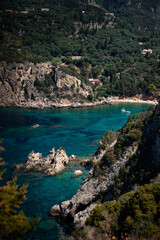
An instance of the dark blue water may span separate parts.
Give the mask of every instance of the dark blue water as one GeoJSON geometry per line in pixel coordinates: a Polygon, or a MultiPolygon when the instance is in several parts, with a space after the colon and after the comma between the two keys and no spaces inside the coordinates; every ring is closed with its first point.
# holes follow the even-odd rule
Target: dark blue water
{"type": "Polygon", "coordinates": [[[3,138],[3,146],[6,150],[3,154],[4,161],[8,163],[7,167],[7,171],[4,176],[5,179],[10,179],[18,175],[18,184],[20,185],[28,183],[27,201],[22,205],[23,209],[27,216],[34,217],[41,217],[41,221],[38,225],[37,230],[30,235],[30,239],[57,240],[59,237],[63,229],[61,225],[57,222],[55,218],[49,216],[48,212],[52,206],[72,197],[83,182],[83,178],[88,176],[88,170],[81,168],[84,174],[76,179],[71,177],[75,169],[77,169],[75,165],[69,165],[66,171],[56,176],[48,177],[44,176],[43,172],[26,172],[18,171],[13,168],[13,164],[24,162],[31,151],[40,152],[45,156],[46,156],[51,148],[55,147],[56,151],[60,146],[64,147],[68,155],[74,154],[78,156],[87,156],[95,152],[99,140],[105,133],[108,130],[114,129],[114,131],[123,126],[128,119],[129,115],[120,111],[122,107],[131,111],[131,114],[138,113],[144,109],[148,109],[150,105],[142,104],[130,104],[125,103],[120,104],[101,106],[93,108],[77,109],[45,110],[33,110],[11,109],[0,109],[0,137],[3,138]],[[32,130],[29,128],[35,124],[39,124],[41,127],[32,130]]]}

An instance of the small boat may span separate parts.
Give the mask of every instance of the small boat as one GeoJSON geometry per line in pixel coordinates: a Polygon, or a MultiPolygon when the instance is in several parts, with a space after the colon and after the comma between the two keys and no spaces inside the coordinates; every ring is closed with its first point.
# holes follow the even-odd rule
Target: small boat
{"type": "Polygon", "coordinates": [[[129,113],[130,115],[131,112],[127,110],[126,111],[123,107],[121,110],[121,112],[129,113]]]}

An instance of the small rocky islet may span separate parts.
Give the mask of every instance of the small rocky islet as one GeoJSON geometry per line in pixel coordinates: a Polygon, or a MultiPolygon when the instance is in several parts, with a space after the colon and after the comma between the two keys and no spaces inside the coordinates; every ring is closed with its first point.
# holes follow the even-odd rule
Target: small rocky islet
{"type": "Polygon", "coordinates": [[[19,164],[16,165],[16,169],[24,167],[25,171],[33,170],[40,171],[45,170],[44,173],[46,175],[51,176],[59,173],[64,170],[69,161],[69,157],[67,155],[65,151],[61,146],[56,152],[54,148],[51,149],[47,157],[42,157],[42,154],[38,152],[39,153],[34,153],[34,151],[31,152],[28,156],[28,158],[25,163],[19,164]]]}
{"type": "MultiPolygon", "coordinates": [[[[160,144],[159,131],[159,121],[160,109],[158,104],[155,110],[151,109],[147,113],[142,113],[138,116],[130,117],[128,121],[122,129],[116,132],[112,131],[107,131],[100,141],[96,153],[92,156],[92,160],[84,160],[82,165],[90,164],[92,167],[90,171],[90,176],[85,180],[80,188],[74,196],[69,200],[61,202],[61,204],[56,204],[51,208],[50,213],[53,216],[57,216],[64,221],[70,221],[74,223],[75,228],[79,228],[84,227],[87,220],[92,210],[98,205],[97,201],[102,193],[104,201],[109,201],[113,199],[113,191],[115,184],[114,178],[120,174],[121,174],[122,168],[129,164],[129,160],[133,157],[140,154],[142,142],[151,139],[152,139],[152,150],[151,150],[154,166],[160,166],[160,155],[159,148],[160,144]],[[132,131],[128,131],[131,127],[132,131]]],[[[34,153],[34,150],[29,154],[26,162],[22,164],[17,164],[16,168],[24,167],[25,171],[33,170],[40,171],[45,170],[44,174],[48,176],[52,176],[63,171],[68,163],[76,159],[75,154],[68,157],[63,147],[60,147],[56,152],[54,147],[49,152],[48,157],[42,157],[42,153],[34,153]]],[[[83,174],[80,169],[75,171],[72,177],[76,177],[83,174]]],[[[146,159],[146,166],[148,163],[148,159],[146,159]]],[[[147,151],[145,148],[143,151],[147,151]]]]}
{"type": "MultiPolygon", "coordinates": [[[[33,151],[29,154],[27,159],[25,163],[16,164],[15,167],[18,169],[23,168],[25,172],[26,171],[32,171],[30,170],[40,171],[44,170],[44,174],[47,176],[53,176],[61,172],[65,169],[69,162],[76,160],[76,156],[72,154],[70,157],[68,157],[64,148],[62,147],[60,147],[56,152],[54,147],[49,152],[49,153],[46,157],[42,157],[42,154],[38,152],[36,153],[32,150],[33,151]]],[[[73,177],[77,177],[82,175],[84,173],[80,170],[75,170],[73,177]]],[[[86,165],[86,161],[84,161],[85,163],[86,165]]]]}

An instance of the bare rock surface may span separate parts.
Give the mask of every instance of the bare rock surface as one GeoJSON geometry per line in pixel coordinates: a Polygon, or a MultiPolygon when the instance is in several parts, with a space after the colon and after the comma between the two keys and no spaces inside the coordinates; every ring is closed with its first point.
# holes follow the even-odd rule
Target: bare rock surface
{"type": "Polygon", "coordinates": [[[53,216],[59,216],[61,212],[60,206],[59,205],[55,205],[55,206],[51,208],[50,214],[53,216]]]}
{"type": "Polygon", "coordinates": [[[74,175],[73,173],[72,177],[77,177],[82,175],[84,173],[80,170],[75,170],[74,175]]]}
{"type": "Polygon", "coordinates": [[[28,156],[28,157],[27,161],[23,164],[17,164],[16,167],[18,169],[21,167],[23,167],[26,171],[31,170],[35,170],[40,171],[44,169],[46,169],[44,173],[46,174],[44,175],[54,175],[59,173],[64,170],[69,161],[69,159],[64,149],[61,146],[56,153],[54,148],[53,147],[50,151],[48,155],[48,156],[43,158],[41,153],[34,153],[34,151],[31,152],[28,156]]]}
{"type": "MultiPolygon", "coordinates": [[[[134,154],[136,152],[137,148],[136,146],[130,146],[126,151],[120,159],[114,163],[111,167],[107,169],[105,175],[100,177],[102,178],[94,177],[94,176],[90,179],[85,180],[83,184],[74,196],[69,200],[62,202],[59,207],[60,207],[61,211],[59,215],[64,219],[68,219],[74,221],[76,226],[78,227],[82,227],[85,223],[85,221],[89,215],[90,211],[93,209],[92,207],[101,192],[107,192],[109,193],[112,188],[114,183],[113,178],[114,174],[118,175],[120,170],[122,166],[124,166],[130,156],[134,154]]],[[[52,216],[52,212],[51,210],[51,214],[52,216]]],[[[51,209],[54,209],[54,205],[53,208],[51,209]]]]}
{"type": "Polygon", "coordinates": [[[60,172],[66,168],[64,167],[68,164],[69,160],[69,159],[64,149],[62,148],[60,148],[55,154],[54,159],[52,163],[50,168],[48,168],[45,172],[46,175],[54,175],[60,172]]]}
{"type": "Polygon", "coordinates": [[[75,216],[74,219],[74,224],[75,228],[79,228],[84,226],[87,219],[90,213],[97,205],[98,204],[94,203],[90,205],[88,206],[90,207],[88,207],[83,211],[78,212],[75,216]]]}
{"type": "Polygon", "coordinates": [[[101,101],[90,102],[87,98],[88,95],[93,93],[92,87],[76,77],[63,72],[59,68],[52,65],[51,62],[37,63],[37,64],[30,62],[18,63],[14,62],[12,63],[8,63],[3,60],[0,64],[0,107],[12,107],[35,108],[41,109],[46,108],[50,108],[73,107],[73,108],[80,107],[86,107],[95,106],[108,103],[109,101],[105,99],[101,101]],[[43,90],[45,85],[46,77],[50,77],[50,82],[47,88],[47,94],[43,90]]]}

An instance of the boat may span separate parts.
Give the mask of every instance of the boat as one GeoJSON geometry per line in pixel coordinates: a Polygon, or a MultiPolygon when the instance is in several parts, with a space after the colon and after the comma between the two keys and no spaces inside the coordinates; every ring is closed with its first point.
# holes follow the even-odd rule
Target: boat
{"type": "Polygon", "coordinates": [[[130,115],[131,112],[127,110],[126,111],[123,107],[121,110],[121,112],[129,113],[130,115]]]}

